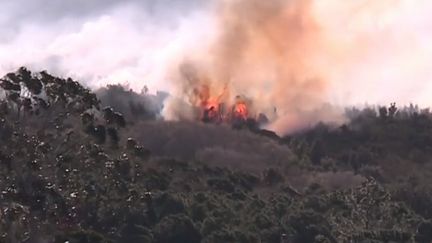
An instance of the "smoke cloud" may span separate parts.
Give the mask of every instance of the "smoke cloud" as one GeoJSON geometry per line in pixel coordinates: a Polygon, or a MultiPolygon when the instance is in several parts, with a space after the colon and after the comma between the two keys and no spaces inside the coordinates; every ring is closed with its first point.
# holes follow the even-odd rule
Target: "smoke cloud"
{"type": "Polygon", "coordinates": [[[215,39],[204,51],[200,51],[188,56],[184,63],[180,63],[177,75],[173,77],[179,87],[180,95],[188,97],[192,105],[196,106],[209,99],[217,99],[217,102],[232,105],[236,96],[240,95],[250,100],[250,108],[255,114],[264,113],[274,121],[268,128],[281,133],[306,126],[311,122],[319,121],[320,117],[315,114],[314,119],[305,118],[308,113],[316,112],[325,102],[330,80],[325,78],[325,70],[321,70],[319,59],[324,53],[323,38],[320,27],[312,12],[312,1],[281,1],[237,0],[235,1],[221,1],[215,8],[216,20],[215,28],[218,32],[215,39]]]}
{"type": "Polygon", "coordinates": [[[402,0],[345,2],[335,1],[258,1],[234,0],[236,1],[222,1],[215,6],[216,36],[212,43],[205,49],[188,56],[180,66],[178,77],[173,78],[180,87],[180,96],[187,96],[194,106],[203,99],[214,97],[224,103],[232,102],[237,95],[243,95],[251,99],[254,111],[265,113],[273,121],[268,128],[282,134],[311,125],[321,120],[339,122],[344,120],[340,107],[365,102],[387,104],[394,101],[405,104],[411,102],[430,105],[430,99],[426,99],[423,92],[430,89],[429,74],[431,70],[427,55],[430,51],[425,41],[432,39],[432,35],[426,30],[428,18],[425,9],[431,9],[432,5],[424,1],[414,3],[402,0]],[[334,104],[331,108],[327,103],[334,104]]]}
{"type": "Polygon", "coordinates": [[[198,23],[206,24],[206,14],[202,12],[205,4],[197,0],[152,0],[146,1],[128,0],[124,1],[100,0],[84,1],[28,0],[9,1],[0,0],[1,5],[0,12],[0,73],[4,74],[11,71],[15,71],[19,66],[26,66],[36,71],[45,70],[60,76],[71,76],[94,88],[108,84],[127,83],[132,88],[139,91],[146,85],[152,90],[169,90],[170,88],[164,79],[167,63],[178,55],[179,50],[186,48],[191,39],[197,39],[200,33],[191,29],[198,23]]]}
{"type": "Polygon", "coordinates": [[[227,103],[232,102],[238,94],[249,100],[254,113],[266,113],[272,122],[268,128],[283,134],[314,123],[320,120],[341,121],[343,117],[337,108],[329,108],[328,103],[336,107],[358,104],[387,104],[394,101],[402,105],[413,102],[423,106],[431,106],[432,49],[430,45],[432,38],[430,30],[432,3],[426,0],[343,1],[293,0],[248,1],[244,0],[200,1],[196,0],[104,1],[100,0],[59,2],[52,0],[8,1],[0,0],[0,73],[6,73],[24,65],[36,70],[45,69],[57,75],[73,77],[94,88],[111,83],[128,83],[130,87],[138,91],[146,84],[151,91],[164,90],[174,94],[165,105],[164,116],[170,119],[186,119],[194,114],[192,107],[198,103],[204,89],[209,95],[227,103]]]}

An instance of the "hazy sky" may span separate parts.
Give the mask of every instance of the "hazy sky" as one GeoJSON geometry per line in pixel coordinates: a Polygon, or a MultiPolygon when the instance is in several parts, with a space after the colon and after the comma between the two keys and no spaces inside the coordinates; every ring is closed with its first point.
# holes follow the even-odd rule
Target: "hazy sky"
{"type": "Polygon", "coordinates": [[[122,82],[129,81],[133,87],[138,89],[146,83],[153,88],[168,88],[159,80],[163,72],[165,60],[170,57],[190,35],[191,27],[200,22],[193,20],[204,18],[200,10],[204,9],[205,1],[195,0],[87,0],[18,0],[14,1],[0,0],[0,73],[14,70],[20,66],[25,65],[37,70],[46,69],[59,75],[70,75],[84,81],[93,86],[102,84],[106,82],[122,82]]]}
{"type": "MultiPolygon", "coordinates": [[[[36,0],[0,0],[0,74],[4,73],[25,65],[37,70],[45,69],[58,75],[68,75],[84,81],[91,86],[128,81],[134,89],[140,89],[145,83],[153,90],[160,89],[171,90],[171,85],[166,79],[166,73],[172,63],[192,52],[202,50],[196,46],[204,46],[211,41],[215,32],[215,14],[211,4],[215,1],[191,0],[36,0]]],[[[312,0],[311,11],[324,37],[318,44],[321,48],[314,59],[325,71],[324,78],[328,79],[332,87],[327,99],[334,103],[388,103],[392,101],[403,103],[416,102],[427,105],[432,105],[432,14],[432,2],[425,0],[351,0],[347,1],[333,0],[312,0]]]]}
{"type": "Polygon", "coordinates": [[[172,21],[188,15],[192,11],[203,6],[204,1],[194,0],[147,0],[143,1],[139,0],[68,0],[64,1],[56,0],[17,0],[11,1],[5,0],[1,0],[1,21],[2,31],[7,30],[17,32],[17,28],[25,26],[27,24],[46,24],[51,25],[62,20],[69,19],[79,25],[96,17],[108,14],[112,14],[112,10],[122,8],[127,6],[131,6],[140,12],[141,14],[149,17],[156,22],[162,23],[172,21]]]}

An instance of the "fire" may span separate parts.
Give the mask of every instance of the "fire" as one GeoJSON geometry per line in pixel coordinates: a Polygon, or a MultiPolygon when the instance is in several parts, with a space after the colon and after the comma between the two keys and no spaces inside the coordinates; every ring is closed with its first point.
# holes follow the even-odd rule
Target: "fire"
{"type": "Polygon", "coordinates": [[[208,100],[202,102],[202,113],[201,120],[204,122],[220,123],[222,120],[222,116],[220,108],[221,108],[221,105],[217,99],[208,99],[208,100]]]}
{"type": "Polygon", "coordinates": [[[249,104],[241,96],[237,96],[233,102],[228,99],[222,99],[223,95],[219,95],[217,98],[202,96],[201,94],[200,97],[205,97],[206,99],[201,101],[201,107],[200,105],[201,113],[201,121],[208,123],[213,123],[217,124],[222,123],[233,123],[243,122],[250,118],[249,108],[249,104]]]}
{"type": "Polygon", "coordinates": [[[232,91],[228,85],[220,86],[215,84],[205,75],[200,76],[195,73],[188,70],[185,76],[192,80],[201,84],[192,88],[189,97],[190,104],[201,114],[197,116],[202,122],[215,124],[226,123],[230,123],[234,124],[242,123],[253,117],[251,116],[252,104],[247,98],[239,95],[234,97],[230,95],[232,91]]]}
{"type": "Polygon", "coordinates": [[[244,121],[248,119],[248,108],[246,102],[237,97],[237,100],[233,107],[233,119],[237,120],[241,120],[244,121]]]}

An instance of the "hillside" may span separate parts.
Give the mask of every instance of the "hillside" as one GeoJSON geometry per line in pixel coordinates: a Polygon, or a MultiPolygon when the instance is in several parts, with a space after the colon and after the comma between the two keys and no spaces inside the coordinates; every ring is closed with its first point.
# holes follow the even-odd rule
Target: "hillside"
{"type": "Polygon", "coordinates": [[[23,67],[0,80],[0,242],[130,242],[188,242],[284,242],[432,242],[431,202],[432,114],[413,106],[398,109],[396,106],[347,110],[350,121],[340,127],[322,124],[286,137],[279,137],[271,132],[246,126],[233,128],[227,125],[206,124],[199,122],[166,122],[159,117],[160,103],[164,95],[137,94],[120,86],[109,86],[101,90],[92,92],[70,78],[55,77],[45,72],[33,73],[23,67]]]}

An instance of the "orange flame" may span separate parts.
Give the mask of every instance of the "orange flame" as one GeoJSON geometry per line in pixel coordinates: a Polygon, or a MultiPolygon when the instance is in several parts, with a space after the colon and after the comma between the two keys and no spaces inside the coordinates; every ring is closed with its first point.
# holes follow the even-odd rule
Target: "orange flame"
{"type": "Polygon", "coordinates": [[[222,121],[222,118],[220,110],[220,104],[217,99],[213,99],[211,98],[203,102],[201,107],[202,111],[201,120],[205,122],[207,122],[218,123],[222,121]]]}
{"type": "Polygon", "coordinates": [[[250,108],[248,103],[243,99],[239,96],[237,96],[234,102],[227,100],[220,99],[223,96],[220,96],[216,98],[209,97],[202,101],[200,106],[201,112],[201,120],[205,122],[211,123],[215,123],[228,122],[226,123],[235,122],[242,122],[247,120],[250,116],[249,110],[250,108]],[[225,110],[227,104],[230,108],[229,110],[225,110]]]}
{"type": "Polygon", "coordinates": [[[248,119],[248,108],[246,104],[247,103],[241,100],[239,100],[234,104],[233,109],[233,118],[237,120],[242,120],[244,121],[248,119]]]}

